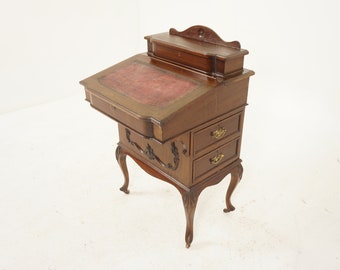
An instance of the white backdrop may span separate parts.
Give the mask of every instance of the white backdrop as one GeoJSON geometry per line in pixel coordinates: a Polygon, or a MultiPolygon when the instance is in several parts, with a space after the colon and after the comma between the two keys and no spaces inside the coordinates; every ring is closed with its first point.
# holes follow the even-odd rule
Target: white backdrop
{"type": "Polygon", "coordinates": [[[290,98],[294,99],[303,97],[301,105],[310,102],[330,108],[339,115],[338,107],[340,82],[336,79],[340,57],[339,48],[340,43],[337,28],[340,24],[336,0],[316,1],[270,1],[266,0],[256,1],[181,1],[177,0],[160,2],[148,0],[114,1],[105,0],[89,1],[70,0],[71,1],[14,0],[0,6],[0,60],[1,88],[0,113],[71,95],[81,90],[78,81],[127,57],[147,50],[143,36],[166,31],[172,27],[183,30],[192,25],[201,24],[210,27],[226,40],[239,40],[242,46],[250,51],[250,55],[246,58],[245,66],[255,70],[257,74],[252,83],[252,91],[256,93],[253,98],[267,99],[269,103],[277,103],[281,100],[273,100],[282,88],[287,92],[296,92],[290,98]]]}
{"type": "Polygon", "coordinates": [[[0,222],[0,268],[9,269],[9,264],[34,269],[110,269],[117,264],[126,269],[135,263],[146,269],[183,269],[178,266],[194,269],[212,269],[229,268],[248,269],[257,263],[258,269],[339,269],[340,225],[339,203],[340,183],[340,85],[338,77],[340,58],[339,9],[337,0],[311,1],[298,0],[274,1],[264,0],[220,1],[182,0],[162,1],[140,0],[123,1],[101,0],[92,1],[82,0],[12,0],[0,5],[0,214],[2,218],[0,222]],[[215,220],[218,206],[212,199],[224,198],[224,188],[209,189],[201,195],[200,216],[206,212],[209,218],[201,218],[199,224],[206,220],[207,230],[200,230],[189,253],[172,244],[171,238],[182,237],[175,226],[183,218],[178,197],[173,205],[170,200],[173,193],[161,186],[150,194],[150,189],[157,185],[155,180],[151,185],[138,167],[130,171],[136,185],[145,183],[145,190],[132,189],[136,196],[128,200],[117,190],[122,177],[117,164],[112,162],[114,154],[112,146],[118,139],[113,121],[92,110],[84,100],[83,89],[79,81],[128,57],[147,50],[144,36],[167,31],[172,27],[182,31],[195,24],[207,25],[227,41],[237,40],[251,53],[245,57],[245,67],[256,72],[250,82],[241,155],[245,169],[243,183],[235,197],[239,202],[238,212],[211,224],[215,220]],[[150,220],[159,223],[169,210],[169,223],[166,232],[150,226],[150,220]],[[144,213],[145,209],[155,210],[153,219],[144,213]],[[158,203],[165,208],[149,207],[157,204],[155,193],[160,195],[158,203]],[[129,257],[131,253],[138,257],[135,261],[129,257]],[[223,195],[213,196],[218,189],[223,195]],[[200,241],[204,235],[210,240],[200,241]],[[169,267],[159,268],[165,262],[169,267]],[[161,242],[159,235],[165,236],[161,242]]]}

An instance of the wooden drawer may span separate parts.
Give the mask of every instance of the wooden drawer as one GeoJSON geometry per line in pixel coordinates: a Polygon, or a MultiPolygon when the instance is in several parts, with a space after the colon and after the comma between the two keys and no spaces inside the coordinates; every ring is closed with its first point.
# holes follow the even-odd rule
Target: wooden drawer
{"type": "Polygon", "coordinates": [[[134,129],[148,137],[153,137],[153,124],[149,121],[141,121],[137,119],[134,115],[125,111],[121,106],[113,105],[108,101],[104,98],[97,96],[93,94],[86,90],[86,98],[90,100],[90,104],[95,108],[101,112],[119,122],[124,120],[124,124],[135,127],[134,129]]]}
{"type": "Polygon", "coordinates": [[[178,64],[182,65],[203,71],[208,73],[211,70],[213,70],[212,66],[215,62],[212,56],[204,55],[197,55],[193,54],[193,52],[182,49],[179,49],[175,47],[155,43],[153,47],[154,49],[152,53],[149,55],[154,56],[174,62],[178,64]]]}
{"type": "Polygon", "coordinates": [[[170,62],[214,76],[223,77],[234,76],[234,72],[242,73],[244,56],[248,54],[248,51],[240,48],[240,43],[236,41],[230,42],[223,41],[216,33],[207,27],[198,26],[194,26],[184,31],[180,32],[173,28],[167,33],[163,33],[147,36],[145,38],[148,44],[148,55],[152,57],[160,58],[166,61],[170,62]]]}
{"type": "Polygon", "coordinates": [[[214,144],[218,144],[217,146],[222,144],[237,137],[241,135],[242,126],[243,112],[239,113],[231,116],[218,122],[207,127],[194,133],[194,154],[196,155],[200,154],[201,151],[214,144]]]}
{"type": "Polygon", "coordinates": [[[199,158],[194,161],[193,170],[193,179],[194,183],[201,181],[202,175],[204,179],[208,174],[212,174],[217,171],[222,167],[227,165],[231,162],[239,157],[240,145],[240,138],[239,138],[225,144],[218,148],[199,158]]]}

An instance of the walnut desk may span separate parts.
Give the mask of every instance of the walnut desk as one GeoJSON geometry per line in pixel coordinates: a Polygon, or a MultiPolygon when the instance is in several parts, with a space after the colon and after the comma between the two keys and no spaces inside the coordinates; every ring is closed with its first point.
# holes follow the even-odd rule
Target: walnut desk
{"type": "Polygon", "coordinates": [[[231,194],[243,175],[240,154],[244,112],[247,100],[249,78],[254,72],[243,68],[243,60],[248,51],[241,49],[239,42],[225,42],[212,30],[203,26],[194,26],[180,32],[171,28],[169,32],[145,37],[148,50],[146,54],[139,54],[94,75],[80,82],[85,88],[86,100],[90,102],[91,106],[118,122],[119,134],[119,142],[116,151],[116,158],[122,170],[125,181],[120,190],[128,194],[129,176],[125,156],[130,156],[144,171],[157,178],[165,181],[176,187],[182,196],[186,217],[186,231],[185,236],[186,246],[189,247],[193,239],[193,224],[195,209],[199,195],[206,187],[217,184],[230,173],[231,179],[226,195],[226,206],[224,213],[235,209],[230,200],[231,194]]]}

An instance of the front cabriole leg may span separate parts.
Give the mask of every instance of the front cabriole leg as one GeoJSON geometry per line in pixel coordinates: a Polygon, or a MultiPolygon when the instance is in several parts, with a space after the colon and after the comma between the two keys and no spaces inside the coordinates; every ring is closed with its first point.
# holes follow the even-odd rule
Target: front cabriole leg
{"type": "Polygon", "coordinates": [[[231,196],[238,183],[239,183],[242,177],[243,172],[243,168],[241,164],[239,164],[231,170],[231,178],[230,182],[226,195],[226,207],[223,211],[227,213],[227,212],[234,211],[235,209],[231,202],[231,196]]]}
{"type": "Polygon", "coordinates": [[[195,191],[193,190],[189,190],[191,191],[181,192],[182,194],[183,203],[186,217],[186,230],[185,237],[186,247],[189,248],[193,240],[193,228],[194,216],[198,198],[200,192],[195,191]]]}
{"type": "Polygon", "coordinates": [[[129,184],[129,176],[127,167],[126,162],[126,154],[122,148],[121,146],[117,146],[116,151],[116,159],[123,173],[124,177],[124,183],[120,190],[127,194],[129,194],[128,186],[129,184]]]}

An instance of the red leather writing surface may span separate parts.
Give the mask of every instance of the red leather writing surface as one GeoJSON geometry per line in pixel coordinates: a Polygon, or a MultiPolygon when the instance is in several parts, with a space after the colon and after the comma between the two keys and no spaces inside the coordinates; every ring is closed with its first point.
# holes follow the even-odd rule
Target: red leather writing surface
{"type": "Polygon", "coordinates": [[[151,67],[137,61],[118,69],[111,73],[99,79],[101,84],[115,91],[146,105],[151,105],[161,107],[165,106],[180,98],[194,90],[199,85],[196,82],[184,79],[161,70],[160,69],[151,67]]]}

